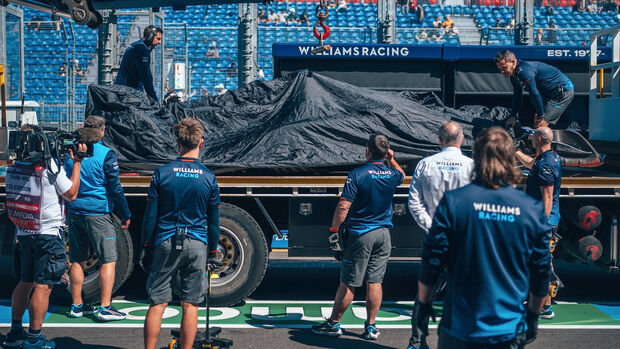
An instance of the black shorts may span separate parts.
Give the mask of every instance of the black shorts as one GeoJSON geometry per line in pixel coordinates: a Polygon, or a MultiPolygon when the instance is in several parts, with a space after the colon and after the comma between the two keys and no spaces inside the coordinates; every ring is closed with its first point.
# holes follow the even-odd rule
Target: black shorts
{"type": "Polygon", "coordinates": [[[19,245],[20,261],[20,271],[19,276],[21,281],[30,283],[34,282],[38,284],[56,285],[61,283],[61,278],[66,270],[66,246],[64,240],[64,233],[59,236],[39,234],[39,235],[18,236],[17,239],[19,245]]]}

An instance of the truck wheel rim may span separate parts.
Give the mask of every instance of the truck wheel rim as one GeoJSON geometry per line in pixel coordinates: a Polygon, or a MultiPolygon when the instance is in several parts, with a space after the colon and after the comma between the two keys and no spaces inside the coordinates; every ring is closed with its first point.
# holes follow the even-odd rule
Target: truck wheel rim
{"type": "Polygon", "coordinates": [[[212,280],[212,285],[215,287],[225,285],[234,280],[239,274],[241,272],[245,257],[245,251],[241,242],[237,235],[235,234],[229,229],[225,227],[220,227],[220,239],[218,243],[218,256],[221,256],[222,266],[214,271],[219,277],[212,280]]]}

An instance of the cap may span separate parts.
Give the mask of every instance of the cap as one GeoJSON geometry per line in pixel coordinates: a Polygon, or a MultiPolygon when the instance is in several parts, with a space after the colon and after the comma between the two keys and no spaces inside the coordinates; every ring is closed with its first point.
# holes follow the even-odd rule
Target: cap
{"type": "Polygon", "coordinates": [[[219,89],[223,89],[224,87],[224,85],[220,83],[221,84],[216,85],[215,87],[219,89]]]}
{"type": "Polygon", "coordinates": [[[295,13],[296,9],[295,11],[295,8],[291,8],[290,11],[290,12],[295,13]]]}

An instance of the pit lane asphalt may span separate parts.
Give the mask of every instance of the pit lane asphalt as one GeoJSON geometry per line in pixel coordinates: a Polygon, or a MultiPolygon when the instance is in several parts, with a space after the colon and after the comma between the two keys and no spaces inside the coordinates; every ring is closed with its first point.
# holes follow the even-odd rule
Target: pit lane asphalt
{"type": "MultiPolygon", "coordinates": [[[[312,334],[309,328],[224,328],[220,337],[233,339],[235,348],[405,348],[410,334],[409,329],[381,329],[380,340],[370,342],[360,338],[361,329],[344,329],[345,335],[339,338],[318,337],[312,334]]],[[[269,268],[262,284],[250,299],[259,301],[292,300],[314,301],[332,299],[338,283],[338,269],[335,263],[322,263],[301,268],[294,264],[284,262],[269,268]]],[[[596,267],[556,262],[556,270],[567,286],[560,294],[558,301],[620,304],[620,275],[608,273],[596,267]]],[[[141,348],[143,344],[141,328],[81,328],[64,327],[60,328],[43,328],[47,337],[56,341],[59,348],[113,349],[118,348],[141,348]]],[[[620,348],[620,329],[586,329],[572,328],[568,329],[540,329],[538,340],[527,348],[620,348]]],[[[411,300],[416,290],[417,263],[391,263],[385,281],[384,300],[395,301],[411,300]]],[[[144,300],[146,296],[144,290],[144,277],[138,273],[119,292],[116,299],[131,299],[144,300]]],[[[0,289],[0,298],[9,300],[12,284],[4,282],[0,289]]],[[[169,339],[169,329],[162,329],[158,345],[164,349],[169,339]]],[[[430,344],[436,348],[436,330],[431,330],[430,344]]],[[[356,296],[356,300],[363,300],[365,290],[361,289],[356,296]]],[[[552,324],[554,320],[548,321],[541,320],[541,324],[552,324]]],[[[0,334],[5,334],[8,328],[0,328],[0,334]]]]}

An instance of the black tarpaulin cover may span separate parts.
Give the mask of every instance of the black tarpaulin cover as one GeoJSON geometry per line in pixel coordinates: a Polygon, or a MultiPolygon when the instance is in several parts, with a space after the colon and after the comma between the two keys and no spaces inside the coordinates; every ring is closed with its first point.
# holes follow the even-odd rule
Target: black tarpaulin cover
{"type": "Polygon", "coordinates": [[[143,92],[123,86],[105,86],[93,85],[89,87],[86,115],[102,115],[108,120],[104,143],[115,151],[124,168],[150,170],[177,157],[178,152],[172,126],[185,116],[199,119],[205,129],[204,145],[201,154],[201,162],[220,173],[231,171],[276,169],[280,171],[318,170],[333,168],[347,168],[365,161],[365,143],[371,133],[376,132],[387,136],[399,162],[412,163],[439,150],[438,131],[442,123],[451,119],[462,123],[465,138],[463,148],[466,154],[470,152],[474,137],[483,128],[499,123],[509,114],[505,108],[498,107],[491,109],[480,106],[469,106],[458,109],[446,108],[433,93],[423,93],[378,91],[357,87],[323,76],[300,71],[269,81],[256,81],[243,88],[218,96],[205,97],[195,101],[171,103],[163,107],[149,100],[143,92]]]}

